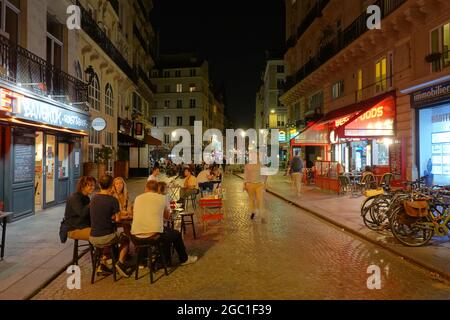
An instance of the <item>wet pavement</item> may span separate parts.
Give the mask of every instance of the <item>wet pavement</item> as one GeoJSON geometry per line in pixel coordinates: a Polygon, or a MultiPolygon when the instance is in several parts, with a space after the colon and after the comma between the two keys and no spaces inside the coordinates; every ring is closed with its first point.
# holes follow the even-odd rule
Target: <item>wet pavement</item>
{"type": "MultiPolygon", "coordinates": [[[[147,269],[141,270],[139,280],[121,279],[114,284],[111,276],[97,280],[95,284],[90,284],[91,265],[89,256],[85,255],[81,260],[81,289],[67,290],[67,274],[63,273],[36,295],[34,299],[243,299],[450,299],[450,284],[434,279],[430,273],[373,244],[345,232],[269,194],[264,195],[269,219],[268,224],[249,220],[247,196],[242,190],[242,180],[234,176],[227,176],[225,180],[226,194],[226,216],[222,223],[211,222],[206,233],[200,224],[196,225],[198,238],[194,241],[190,229],[184,238],[189,253],[199,255],[199,260],[196,264],[175,268],[167,277],[159,270],[156,276],[160,278],[151,286],[147,269]],[[381,289],[368,289],[367,282],[372,273],[370,267],[376,265],[381,272],[381,289]]],[[[142,180],[142,186],[137,182],[129,188],[135,193],[144,185],[142,180]]]]}

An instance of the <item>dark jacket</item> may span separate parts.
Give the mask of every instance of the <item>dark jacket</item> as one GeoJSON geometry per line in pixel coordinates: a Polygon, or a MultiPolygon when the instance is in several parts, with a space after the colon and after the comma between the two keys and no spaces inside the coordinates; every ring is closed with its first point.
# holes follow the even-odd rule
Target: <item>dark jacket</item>
{"type": "Polygon", "coordinates": [[[292,158],[291,165],[291,172],[296,173],[302,172],[303,166],[303,162],[301,158],[297,156],[296,156],[292,158]]]}
{"type": "Polygon", "coordinates": [[[77,229],[82,229],[90,226],[90,210],[89,208],[90,198],[78,192],[74,192],[69,198],[66,203],[64,218],[64,223],[69,231],[77,229]]]}

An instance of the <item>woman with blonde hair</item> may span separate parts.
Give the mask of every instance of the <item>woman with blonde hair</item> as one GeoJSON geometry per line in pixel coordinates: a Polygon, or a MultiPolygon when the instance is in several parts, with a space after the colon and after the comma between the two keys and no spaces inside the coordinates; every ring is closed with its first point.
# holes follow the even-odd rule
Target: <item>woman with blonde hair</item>
{"type": "Polygon", "coordinates": [[[129,196],[126,184],[123,178],[121,177],[116,177],[113,181],[113,185],[112,187],[111,194],[118,200],[122,217],[128,216],[132,216],[132,211],[131,204],[129,200],[129,196]]]}

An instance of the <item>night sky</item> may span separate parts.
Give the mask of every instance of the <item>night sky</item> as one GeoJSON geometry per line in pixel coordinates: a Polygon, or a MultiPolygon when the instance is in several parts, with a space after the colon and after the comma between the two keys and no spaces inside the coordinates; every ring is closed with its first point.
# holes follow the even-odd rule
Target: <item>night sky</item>
{"type": "Polygon", "coordinates": [[[224,86],[227,112],[235,127],[249,128],[253,126],[255,106],[255,97],[260,81],[260,75],[265,65],[265,50],[282,50],[284,42],[284,1],[279,0],[154,0],[154,8],[152,12],[152,22],[154,29],[160,34],[160,53],[198,52],[209,61],[210,75],[215,86],[220,87],[224,86]]]}

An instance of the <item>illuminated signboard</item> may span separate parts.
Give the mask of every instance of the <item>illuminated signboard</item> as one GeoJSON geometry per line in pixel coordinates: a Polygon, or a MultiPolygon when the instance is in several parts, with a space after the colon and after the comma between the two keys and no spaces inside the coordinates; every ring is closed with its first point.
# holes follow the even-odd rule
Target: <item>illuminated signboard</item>
{"type": "Polygon", "coordinates": [[[395,102],[393,98],[388,98],[362,114],[356,119],[345,125],[344,135],[348,137],[383,136],[394,136],[395,102]]]}
{"type": "Polygon", "coordinates": [[[279,134],[279,142],[285,142],[286,140],[286,133],[284,131],[280,131],[279,134]]]}
{"type": "Polygon", "coordinates": [[[90,124],[88,115],[65,109],[37,100],[29,98],[21,95],[13,105],[13,112],[17,118],[34,121],[45,124],[71,129],[85,131],[89,131],[89,124],[90,124]]]}

